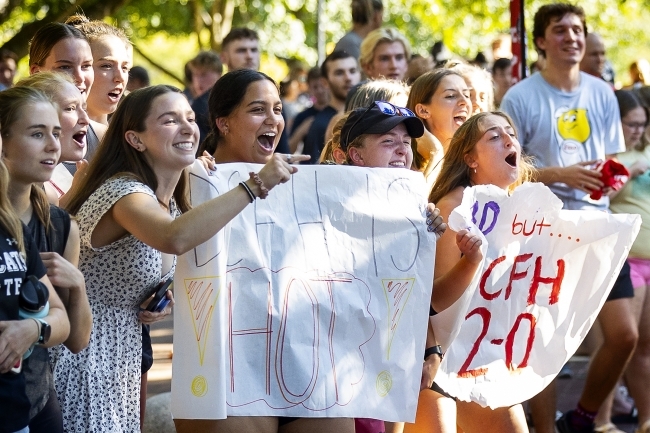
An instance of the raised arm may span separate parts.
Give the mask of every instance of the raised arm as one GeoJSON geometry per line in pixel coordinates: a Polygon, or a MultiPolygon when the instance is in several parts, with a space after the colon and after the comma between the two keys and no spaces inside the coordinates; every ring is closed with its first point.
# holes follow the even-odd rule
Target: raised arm
{"type": "MultiPolygon", "coordinates": [[[[111,214],[116,223],[141,241],[162,252],[180,255],[211,238],[247,206],[251,203],[251,198],[245,188],[238,186],[227,193],[201,204],[175,219],[162,209],[156,199],[142,193],[130,194],[121,199],[113,206],[111,214]]],[[[259,172],[259,176],[266,188],[271,189],[278,184],[286,182],[299,169],[287,163],[284,156],[276,154],[259,172]]],[[[262,192],[256,183],[248,179],[246,183],[255,196],[260,196],[262,192]]],[[[293,156],[294,161],[309,160],[309,155],[293,156]]]]}
{"type": "MultiPolygon", "coordinates": [[[[482,257],[480,250],[481,241],[479,237],[464,230],[457,233],[447,229],[437,242],[434,272],[434,279],[431,305],[435,311],[440,312],[452,305],[464,292],[471,282],[480,264],[482,257]]],[[[463,188],[457,188],[441,200],[437,205],[440,210],[440,215],[447,221],[453,209],[461,203],[463,188]]]]}

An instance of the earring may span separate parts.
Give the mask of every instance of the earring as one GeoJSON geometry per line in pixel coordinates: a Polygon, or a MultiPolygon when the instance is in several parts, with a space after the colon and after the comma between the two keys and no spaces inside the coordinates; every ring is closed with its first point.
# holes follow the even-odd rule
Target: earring
{"type": "Polygon", "coordinates": [[[475,167],[474,169],[474,173],[476,174],[476,170],[477,171],[475,167]]]}

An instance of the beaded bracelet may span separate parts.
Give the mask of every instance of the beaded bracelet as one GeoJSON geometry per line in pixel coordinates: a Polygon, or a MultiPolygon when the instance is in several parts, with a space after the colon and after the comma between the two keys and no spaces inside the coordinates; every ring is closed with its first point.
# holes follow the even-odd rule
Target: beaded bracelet
{"type": "Polygon", "coordinates": [[[244,182],[240,182],[239,185],[242,186],[249,196],[251,204],[252,203],[254,202],[256,197],[255,196],[249,186],[244,182]]]}
{"type": "Polygon", "coordinates": [[[251,180],[257,184],[261,191],[259,197],[260,199],[264,199],[268,196],[269,192],[269,190],[265,187],[263,182],[257,173],[253,172],[250,172],[249,175],[251,180]]]}

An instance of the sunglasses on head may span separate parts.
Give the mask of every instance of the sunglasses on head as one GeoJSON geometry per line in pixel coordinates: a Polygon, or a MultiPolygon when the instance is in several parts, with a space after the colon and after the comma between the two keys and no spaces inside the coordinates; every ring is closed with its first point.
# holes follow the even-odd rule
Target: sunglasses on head
{"type": "Polygon", "coordinates": [[[407,108],[399,107],[386,101],[375,101],[366,108],[366,109],[357,119],[349,129],[346,137],[345,142],[341,142],[341,148],[346,151],[349,144],[349,138],[351,132],[354,128],[364,117],[372,108],[376,106],[381,112],[387,115],[391,116],[414,117],[416,116],[412,111],[407,108]]]}

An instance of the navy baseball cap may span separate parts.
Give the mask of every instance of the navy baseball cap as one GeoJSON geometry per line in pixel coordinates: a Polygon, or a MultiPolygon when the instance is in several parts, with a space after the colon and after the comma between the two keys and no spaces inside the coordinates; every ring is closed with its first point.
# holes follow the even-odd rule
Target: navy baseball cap
{"type": "Polygon", "coordinates": [[[386,101],[374,101],[369,107],[356,109],[350,113],[341,131],[340,146],[345,152],[349,144],[362,134],[380,134],[387,133],[398,125],[403,122],[411,138],[421,137],[424,133],[424,126],[421,120],[410,110],[406,108],[396,106],[386,101]]]}

